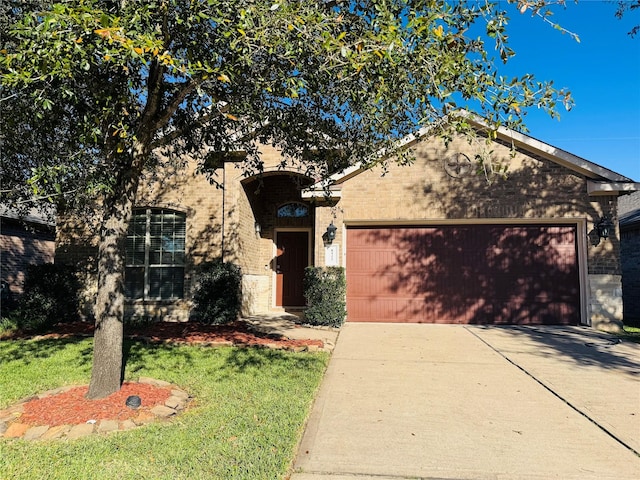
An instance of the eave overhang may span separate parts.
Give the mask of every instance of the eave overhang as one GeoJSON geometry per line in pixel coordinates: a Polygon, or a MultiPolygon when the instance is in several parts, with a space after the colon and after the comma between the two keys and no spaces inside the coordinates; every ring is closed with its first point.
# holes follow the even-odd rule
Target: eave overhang
{"type": "MultiPolygon", "coordinates": [[[[500,126],[496,131],[498,139],[519,149],[553,162],[585,177],[587,181],[587,188],[588,194],[593,196],[604,195],[617,195],[640,191],[640,184],[625,176],[563,150],[529,136],[506,127],[500,126]]],[[[329,177],[327,180],[314,184],[303,192],[303,198],[317,198],[321,196],[327,196],[327,185],[334,186],[340,184],[368,169],[364,165],[370,165],[375,162],[361,162],[329,177]]],[[[405,148],[410,147],[421,139],[429,134],[431,127],[424,127],[396,143],[396,148],[405,148]]],[[[476,129],[482,131],[489,131],[491,128],[487,122],[476,114],[463,110],[456,113],[463,117],[476,129]]],[[[386,151],[380,151],[373,157],[383,159],[390,154],[386,151]]],[[[341,196],[335,195],[336,200],[341,196]]]]}
{"type": "Polygon", "coordinates": [[[636,191],[640,191],[640,183],[636,182],[607,182],[587,180],[587,191],[590,196],[609,195],[617,195],[631,193],[636,191]]]}

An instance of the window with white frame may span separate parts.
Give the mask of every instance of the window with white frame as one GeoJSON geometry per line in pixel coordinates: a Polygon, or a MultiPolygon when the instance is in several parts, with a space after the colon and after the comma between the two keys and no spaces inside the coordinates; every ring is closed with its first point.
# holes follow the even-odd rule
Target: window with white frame
{"type": "Polygon", "coordinates": [[[178,299],[183,297],[184,285],[186,214],[168,209],[152,208],[141,208],[134,210],[127,237],[126,247],[125,292],[127,298],[156,300],[169,299],[178,299]]]}

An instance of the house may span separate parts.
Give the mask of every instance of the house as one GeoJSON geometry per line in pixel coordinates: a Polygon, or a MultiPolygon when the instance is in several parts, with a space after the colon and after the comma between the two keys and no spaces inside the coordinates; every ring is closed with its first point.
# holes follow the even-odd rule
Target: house
{"type": "MultiPolygon", "coordinates": [[[[640,189],[631,179],[518,132],[501,128],[490,146],[481,138],[472,143],[460,136],[447,145],[421,131],[403,142],[415,151],[416,160],[411,166],[388,165],[388,169],[351,167],[332,176],[328,184],[306,176],[302,170],[281,168],[282,155],[268,144],[260,147],[265,173],[246,178],[233,162],[224,163],[216,173],[225,188],[219,189],[191,171],[161,175],[162,182],[142,185],[127,241],[126,278],[129,314],[173,320],[188,320],[195,269],[201,262],[220,257],[241,267],[243,275],[243,314],[303,309],[305,302],[301,285],[306,265],[346,267],[348,321],[502,324],[583,324],[605,329],[619,328],[622,318],[620,239],[616,228],[618,195],[640,189]],[[488,158],[483,175],[477,173],[477,155],[488,158]],[[333,241],[327,234],[329,227],[336,229],[333,241]],[[494,173],[507,166],[507,176],[494,173]]],[[[94,229],[85,219],[67,218],[59,230],[57,259],[85,266],[90,277],[95,249],[94,229]]],[[[470,119],[480,133],[485,127],[480,120],[470,119]]],[[[95,283],[88,282],[88,298],[95,283]]]]}
{"type": "Polygon", "coordinates": [[[624,320],[626,324],[640,326],[640,191],[632,194],[620,197],[618,202],[619,214],[619,224],[621,240],[621,259],[624,320]]]}
{"type": "Polygon", "coordinates": [[[23,215],[4,207],[0,207],[0,273],[3,286],[3,297],[5,301],[10,298],[14,298],[23,292],[23,286],[28,266],[47,263],[53,263],[55,248],[55,224],[50,213],[43,209],[33,208],[23,215]]]}

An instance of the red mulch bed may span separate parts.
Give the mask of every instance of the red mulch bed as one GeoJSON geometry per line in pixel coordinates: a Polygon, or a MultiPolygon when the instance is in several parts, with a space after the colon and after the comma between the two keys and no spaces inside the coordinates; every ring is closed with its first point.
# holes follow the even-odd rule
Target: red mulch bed
{"type": "MultiPolygon", "coordinates": [[[[250,324],[243,321],[238,321],[225,325],[209,325],[192,322],[181,323],[175,322],[158,322],[142,327],[125,327],[125,336],[153,342],[169,342],[193,344],[204,344],[231,343],[235,345],[258,346],[274,345],[283,349],[292,349],[298,347],[316,346],[322,348],[324,343],[319,340],[292,340],[280,335],[263,333],[255,331],[250,324]]],[[[52,331],[38,336],[38,338],[65,338],[77,336],[92,336],[94,331],[94,324],[87,322],[73,322],[57,324],[52,331]]],[[[11,338],[29,338],[33,335],[18,333],[11,338]]]]}
{"type": "Polygon", "coordinates": [[[155,406],[163,404],[171,395],[171,389],[142,383],[125,382],[119,391],[102,399],[88,400],[84,397],[88,390],[88,386],[77,387],[55,395],[39,399],[30,400],[24,404],[24,411],[20,418],[20,422],[29,425],[47,425],[51,427],[61,425],[72,425],[85,423],[90,420],[112,420],[123,421],[139,416],[141,411],[147,411],[155,406]],[[132,395],[138,395],[142,400],[142,405],[137,409],[132,409],[126,406],[126,398],[132,395]]]}
{"type": "MultiPolygon", "coordinates": [[[[150,409],[157,405],[162,405],[170,395],[169,389],[141,383],[130,382],[124,384],[120,391],[100,400],[88,400],[84,397],[89,387],[78,387],[62,393],[40,399],[31,400],[24,405],[24,412],[19,421],[30,425],[71,425],[84,423],[88,420],[126,420],[140,414],[140,409],[133,410],[125,406],[126,398],[131,395],[137,395],[145,400],[142,409],[150,409]]],[[[172,342],[204,345],[222,343],[251,346],[273,346],[284,349],[295,349],[312,345],[323,348],[323,342],[318,340],[292,340],[279,335],[267,334],[254,331],[247,322],[239,321],[225,325],[207,325],[196,323],[177,323],[159,322],[143,327],[125,329],[125,336],[153,342],[172,342]]],[[[87,322],[59,323],[52,332],[37,336],[37,338],[65,338],[93,335],[94,325],[87,322]]],[[[30,338],[28,334],[16,334],[11,338],[30,338]]]]}

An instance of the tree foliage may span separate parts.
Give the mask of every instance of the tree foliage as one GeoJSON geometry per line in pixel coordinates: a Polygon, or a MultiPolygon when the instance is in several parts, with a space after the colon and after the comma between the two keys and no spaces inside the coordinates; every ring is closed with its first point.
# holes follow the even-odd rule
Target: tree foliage
{"type": "Polygon", "coordinates": [[[537,83],[530,75],[514,79],[501,77],[494,65],[494,50],[503,62],[514,54],[507,44],[506,27],[508,19],[500,4],[434,1],[377,1],[315,2],[169,0],[144,2],[88,0],[59,2],[32,2],[22,7],[20,20],[7,34],[15,47],[3,50],[2,67],[5,109],[12,111],[2,132],[17,137],[16,142],[6,139],[6,158],[19,157],[30,168],[17,171],[12,187],[20,189],[27,174],[31,189],[42,194],[60,195],[64,191],[73,191],[72,200],[110,190],[117,181],[112,163],[133,153],[135,141],[145,139],[145,167],[153,168],[155,148],[167,145],[202,157],[204,143],[217,151],[234,151],[247,146],[247,134],[259,126],[262,137],[279,144],[295,159],[303,149],[339,146],[356,160],[415,130],[417,124],[435,124],[452,111],[469,103],[491,122],[503,122],[519,128],[525,107],[536,106],[553,112],[557,101],[569,101],[566,92],[557,92],[547,83],[537,83]],[[480,28],[496,43],[485,46],[480,28]]]}
{"type": "Polygon", "coordinates": [[[507,42],[508,9],[541,12],[546,1],[468,2],[441,0],[323,0],[316,2],[285,0],[152,0],[140,3],[128,0],[4,1],[0,21],[3,45],[0,52],[1,102],[0,137],[3,143],[3,201],[19,203],[36,196],[54,199],[60,208],[74,210],[86,204],[99,209],[102,220],[98,259],[98,296],[95,309],[97,328],[90,396],[104,396],[119,387],[123,305],[123,245],[142,172],[154,172],[162,162],[171,161],[180,167],[186,153],[215,181],[215,162],[238,149],[250,152],[243,167],[246,172],[261,171],[256,142],[265,142],[280,147],[291,163],[299,162],[314,177],[328,176],[331,163],[303,153],[313,149],[340,151],[342,167],[358,161],[376,161],[375,152],[385,151],[401,163],[409,160],[407,152],[393,148],[396,141],[422,126],[432,126],[435,134],[469,127],[452,113],[465,106],[486,118],[494,128],[502,124],[521,130],[527,107],[540,108],[555,116],[557,104],[571,105],[569,94],[531,76],[504,78],[497,67],[514,55],[507,42]]]}
{"type": "MultiPolygon", "coordinates": [[[[640,11],[640,0],[618,0],[617,4],[616,17],[620,19],[624,17],[627,13],[636,11],[640,11]]],[[[640,25],[636,25],[627,33],[633,38],[636,36],[640,30],[640,25]]]]}

